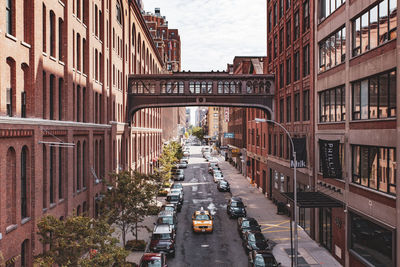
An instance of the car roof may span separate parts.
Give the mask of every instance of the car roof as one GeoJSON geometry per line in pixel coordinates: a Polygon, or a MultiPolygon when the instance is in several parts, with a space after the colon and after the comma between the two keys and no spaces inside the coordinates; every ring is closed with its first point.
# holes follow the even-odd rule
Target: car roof
{"type": "Polygon", "coordinates": [[[207,210],[197,210],[199,211],[195,211],[195,215],[210,215],[209,211],[207,210]]]}
{"type": "Polygon", "coordinates": [[[158,215],[158,217],[165,216],[173,216],[174,214],[174,212],[173,211],[163,210],[164,211],[160,211],[158,215]]]}
{"type": "Polygon", "coordinates": [[[173,193],[170,193],[166,196],[180,196],[180,193],[176,192],[176,193],[171,192],[173,193]]]}
{"type": "Polygon", "coordinates": [[[242,202],[242,199],[239,197],[232,197],[231,200],[233,202],[242,202]]]}
{"type": "Polygon", "coordinates": [[[170,225],[166,224],[159,224],[161,225],[156,225],[154,230],[153,233],[153,234],[157,234],[170,233],[172,232],[172,229],[170,225]]]}
{"type": "Polygon", "coordinates": [[[160,258],[162,257],[161,253],[145,253],[142,257],[143,260],[150,260],[156,258],[160,258]]]}

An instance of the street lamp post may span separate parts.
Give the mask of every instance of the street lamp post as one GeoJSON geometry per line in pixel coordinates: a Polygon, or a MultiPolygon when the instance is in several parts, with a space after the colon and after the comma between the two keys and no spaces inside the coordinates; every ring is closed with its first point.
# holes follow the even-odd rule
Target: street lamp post
{"type": "Polygon", "coordinates": [[[292,150],[294,163],[294,181],[293,179],[294,185],[294,237],[294,249],[292,256],[292,260],[293,258],[293,253],[294,255],[294,266],[297,267],[298,265],[298,242],[297,221],[297,217],[298,219],[297,210],[297,167],[296,152],[294,146],[293,140],[290,134],[286,128],[284,126],[277,122],[272,120],[267,119],[255,118],[256,123],[263,122],[272,123],[282,128],[289,138],[292,146],[292,150]]]}

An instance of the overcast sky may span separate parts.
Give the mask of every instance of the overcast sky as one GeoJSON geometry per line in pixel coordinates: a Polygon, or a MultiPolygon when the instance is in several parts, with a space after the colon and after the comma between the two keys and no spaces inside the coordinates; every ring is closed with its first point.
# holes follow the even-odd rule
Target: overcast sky
{"type": "Polygon", "coordinates": [[[161,15],[166,17],[169,24],[169,28],[177,28],[181,37],[182,63],[182,70],[189,71],[187,70],[196,71],[226,70],[227,63],[232,63],[234,56],[266,56],[266,0],[230,0],[144,0],[144,7],[146,11],[154,12],[155,7],[161,8],[161,15]]]}

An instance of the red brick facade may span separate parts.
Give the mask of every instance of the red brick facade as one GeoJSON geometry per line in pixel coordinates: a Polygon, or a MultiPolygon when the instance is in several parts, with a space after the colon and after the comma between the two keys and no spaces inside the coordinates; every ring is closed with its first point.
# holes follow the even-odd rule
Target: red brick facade
{"type": "Polygon", "coordinates": [[[40,253],[43,248],[36,235],[36,224],[41,217],[48,214],[61,218],[73,213],[78,214],[86,213],[95,217],[97,210],[96,202],[104,186],[101,181],[109,172],[132,168],[144,172],[150,172],[160,152],[162,131],[161,118],[166,115],[159,108],[145,109],[135,113],[132,125],[126,124],[126,98],[128,74],[141,73],[161,73],[165,71],[164,63],[135,1],[67,0],[47,0],[39,1],[3,0],[0,23],[0,109],[0,149],[3,155],[0,161],[0,252],[9,264],[15,259],[15,266],[32,266],[33,255],[40,253]]]}

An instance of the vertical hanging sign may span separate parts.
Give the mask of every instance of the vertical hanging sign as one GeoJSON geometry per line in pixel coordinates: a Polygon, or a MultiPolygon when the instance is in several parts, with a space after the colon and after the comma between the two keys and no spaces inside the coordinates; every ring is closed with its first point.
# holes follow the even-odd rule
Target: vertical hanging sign
{"type": "Polygon", "coordinates": [[[224,109],[224,116],[225,122],[229,122],[229,109],[230,108],[226,107],[224,109]]]}
{"type": "MultiPolygon", "coordinates": [[[[296,153],[296,161],[297,163],[296,168],[307,168],[307,154],[306,137],[302,137],[300,138],[292,138],[296,153]]],[[[294,161],[293,156],[291,151],[290,153],[291,157],[290,162],[290,167],[293,168],[294,168],[294,161]]]]}
{"type": "Polygon", "coordinates": [[[333,141],[329,140],[323,140],[319,139],[320,153],[320,160],[322,168],[323,176],[325,178],[329,178],[342,179],[342,170],[340,161],[339,156],[339,147],[340,141],[338,140],[333,141]]]}

